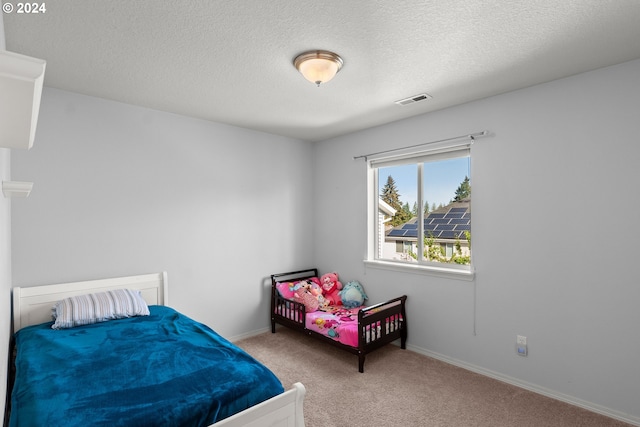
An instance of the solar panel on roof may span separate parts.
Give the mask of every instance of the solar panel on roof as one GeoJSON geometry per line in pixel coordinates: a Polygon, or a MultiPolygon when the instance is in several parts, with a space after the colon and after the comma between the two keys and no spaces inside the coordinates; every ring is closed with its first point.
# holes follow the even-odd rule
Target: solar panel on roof
{"type": "Polygon", "coordinates": [[[455,228],[455,230],[466,231],[470,231],[470,225],[466,224],[462,224],[464,225],[457,225],[455,228]]]}
{"type": "Polygon", "coordinates": [[[442,218],[446,215],[443,213],[431,213],[427,218],[442,218]]]}
{"type": "Polygon", "coordinates": [[[471,215],[470,213],[467,213],[463,215],[463,218],[469,218],[470,220],[471,215]]]}
{"type": "Polygon", "coordinates": [[[445,215],[445,218],[460,218],[465,214],[462,212],[450,212],[445,215]]]}
{"type": "Polygon", "coordinates": [[[452,230],[457,226],[454,224],[439,224],[436,229],[439,230],[452,230]]]}
{"type": "Polygon", "coordinates": [[[467,208],[453,208],[449,211],[450,213],[457,212],[461,212],[463,213],[467,211],[469,209],[467,208]]]}
{"type": "Polygon", "coordinates": [[[434,218],[431,222],[431,224],[445,224],[449,223],[449,219],[445,218],[434,218]]]}
{"type": "Polygon", "coordinates": [[[470,220],[468,219],[459,218],[457,219],[451,219],[449,222],[449,224],[469,224],[470,220]]]}
{"type": "Polygon", "coordinates": [[[437,224],[425,224],[424,227],[425,232],[427,230],[434,230],[437,226],[437,224]]]}
{"type": "Polygon", "coordinates": [[[405,235],[406,231],[407,230],[399,229],[394,229],[387,235],[390,237],[401,237],[405,235]]]}
{"type": "Polygon", "coordinates": [[[406,230],[405,237],[412,237],[417,238],[417,233],[418,233],[417,229],[412,229],[414,230],[406,230]]]}
{"type": "Polygon", "coordinates": [[[411,224],[407,223],[409,224],[404,224],[402,228],[405,229],[417,229],[417,224],[415,223],[411,224]]]}
{"type": "Polygon", "coordinates": [[[441,232],[439,238],[446,239],[454,239],[458,237],[459,237],[459,232],[448,230],[446,230],[441,232]]]}

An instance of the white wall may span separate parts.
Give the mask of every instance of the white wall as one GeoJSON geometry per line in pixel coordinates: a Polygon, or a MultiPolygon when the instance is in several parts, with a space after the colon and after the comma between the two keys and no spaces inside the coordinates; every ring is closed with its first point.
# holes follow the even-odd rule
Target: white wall
{"type": "Polygon", "coordinates": [[[320,207],[317,216],[316,258],[322,271],[337,270],[343,280],[361,280],[373,302],[397,295],[408,294],[409,345],[416,349],[524,386],[640,424],[640,370],[637,363],[640,352],[640,292],[635,265],[640,259],[638,226],[640,141],[640,61],[634,61],[371,129],[320,143],[314,148],[316,199],[320,207]],[[476,281],[469,282],[365,268],[362,261],[366,251],[366,168],[363,160],[353,160],[353,156],[485,130],[495,133],[492,137],[476,141],[472,153],[473,211],[473,244],[476,281]],[[530,354],[526,359],[515,354],[516,334],[527,335],[530,354]]]}
{"type": "MultiPolygon", "coordinates": [[[[5,199],[0,193],[0,305],[2,313],[8,314],[0,316],[0,405],[3,415],[5,406],[7,375],[8,357],[11,322],[10,320],[11,306],[11,205],[9,199],[5,199]]],[[[0,148],[0,180],[10,180],[10,150],[0,148]]],[[[3,14],[0,12],[0,50],[5,50],[5,39],[3,19],[3,14]]]]}
{"type": "MultiPolygon", "coordinates": [[[[268,326],[266,277],[271,273],[318,264],[322,271],[337,270],[343,280],[361,280],[373,301],[404,293],[409,296],[409,344],[416,349],[640,424],[640,374],[636,362],[639,353],[640,293],[633,266],[638,258],[637,165],[640,160],[640,61],[634,61],[345,136],[316,145],[45,88],[35,144],[30,152],[12,152],[13,179],[36,182],[30,198],[13,202],[13,284],[24,286],[167,270],[170,276],[170,304],[232,338],[268,326]],[[496,134],[474,144],[472,172],[474,195],[473,220],[475,283],[364,268],[366,245],[366,183],[364,162],[352,156],[485,129],[496,134]],[[531,352],[526,359],[514,354],[515,334],[527,335],[531,352]],[[520,252],[504,252],[504,229],[522,245],[520,252]]],[[[6,274],[2,274],[3,306],[8,306],[6,274]]],[[[0,333],[6,334],[7,319],[2,319],[0,333]]],[[[0,209],[0,222],[9,214],[0,209]]],[[[9,257],[0,253],[0,266],[9,257]]]]}
{"type": "Polygon", "coordinates": [[[209,325],[229,338],[268,327],[268,274],[312,264],[313,250],[310,237],[313,211],[307,207],[312,205],[312,148],[310,143],[103,100],[45,87],[43,94],[36,140],[30,152],[13,152],[12,167],[14,179],[35,182],[30,197],[13,203],[13,282],[16,287],[136,274],[168,270],[170,305],[209,325]]]}

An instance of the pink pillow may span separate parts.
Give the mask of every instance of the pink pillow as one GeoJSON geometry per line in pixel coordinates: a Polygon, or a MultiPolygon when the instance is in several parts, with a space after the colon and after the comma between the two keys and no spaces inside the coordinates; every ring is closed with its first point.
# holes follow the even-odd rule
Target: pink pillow
{"type": "Polygon", "coordinates": [[[294,282],[277,282],[276,284],[276,288],[282,297],[290,300],[293,299],[294,294],[291,288],[294,286],[294,282]]]}

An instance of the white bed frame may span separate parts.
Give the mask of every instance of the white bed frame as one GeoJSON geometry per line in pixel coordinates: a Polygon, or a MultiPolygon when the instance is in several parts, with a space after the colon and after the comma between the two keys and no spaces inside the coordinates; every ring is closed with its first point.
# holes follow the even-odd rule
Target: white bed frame
{"type": "MultiPolygon", "coordinates": [[[[140,290],[143,297],[148,305],[168,305],[168,289],[167,272],[79,282],[38,286],[21,288],[13,287],[13,330],[17,331],[27,326],[51,321],[51,311],[53,306],[57,301],[72,296],[105,291],[115,289],[133,289],[140,290]]],[[[279,395],[214,424],[217,427],[304,427],[303,404],[306,389],[301,383],[295,383],[291,389],[279,395]]]]}

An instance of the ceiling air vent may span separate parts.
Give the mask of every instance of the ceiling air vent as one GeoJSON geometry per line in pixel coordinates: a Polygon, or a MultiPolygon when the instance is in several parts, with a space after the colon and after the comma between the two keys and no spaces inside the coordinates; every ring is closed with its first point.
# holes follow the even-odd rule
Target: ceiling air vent
{"type": "Polygon", "coordinates": [[[400,100],[394,102],[399,105],[404,106],[424,101],[432,98],[431,96],[425,93],[420,94],[411,97],[400,100]]]}

